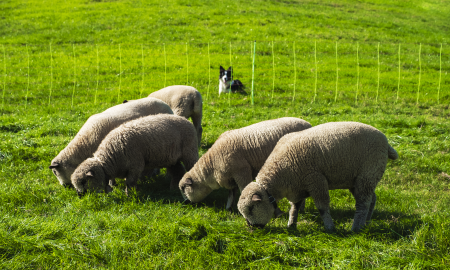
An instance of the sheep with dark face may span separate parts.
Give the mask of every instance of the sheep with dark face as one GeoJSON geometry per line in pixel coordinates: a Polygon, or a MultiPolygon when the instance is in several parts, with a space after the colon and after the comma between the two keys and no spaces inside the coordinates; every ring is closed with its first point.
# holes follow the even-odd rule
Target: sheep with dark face
{"type": "Polygon", "coordinates": [[[71,186],[71,176],[77,166],[85,160],[93,155],[99,145],[109,132],[125,122],[144,116],[159,114],[173,114],[171,108],[165,103],[159,99],[153,98],[142,98],[131,103],[127,103],[114,106],[102,112],[91,116],[81,128],[74,138],[51,162],[50,168],[58,179],[61,185],[67,186],[71,186]]]}
{"type": "Polygon", "coordinates": [[[216,141],[213,145],[199,160],[192,169],[185,174],[180,182],[179,187],[184,198],[188,199],[192,202],[198,202],[202,200],[210,193],[214,190],[223,187],[230,190],[226,207],[228,210],[232,205],[239,190],[241,190],[254,179],[280,138],[286,134],[310,128],[310,124],[302,119],[289,117],[260,122],[243,128],[224,132],[216,141]]]}
{"type": "Polygon", "coordinates": [[[193,87],[189,86],[181,85],[173,85],[154,92],[149,95],[149,97],[157,98],[163,101],[169,105],[172,109],[175,115],[177,115],[187,118],[185,119],[191,118],[194,126],[196,129],[198,140],[198,145],[200,148],[202,133],[202,128],[201,124],[202,116],[202,97],[199,91],[193,87]]]}
{"type": "Polygon", "coordinates": [[[175,188],[183,175],[186,169],[191,169],[198,159],[198,153],[196,132],[194,126],[187,120],[180,116],[165,114],[141,117],[123,124],[109,133],[102,142],[92,157],[87,159],[80,164],[72,175],[71,180],[79,195],[89,190],[98,192],[109,191],[108,179],[126,178],[127,193],[130,188],[135,188],[138,179],[145,168],[167,168],[167,172],[172,176],[171,188],[175,188]]]}
{"type": "Polygon", "coordinates": [[[238,209],[245,218],[250,226],[262,227],[268,223],[274,214],[274,203],[283,198],[287,198],[291,204],[288,227],[295,227],[297,222],[298,210],[304,207],[304,199],[311,196],[320,213],[327,231],[334,231],[334,224],[330,215],[330,204],[329,190],[338,189],[349,189],[355,198],[356,202],[356,210],[352,230],[358,232],[371,218],[376,200],[375,189],[385,170],[388,159],[397,159],[399,154],[389,145],[385,135],[373,127],[365,124],[353,122],[336,122],[319,125],[306,130],[285,135],[278,143],[257,176],[255,182],[251,183],[243,190],[238,203],[238,209]]]}

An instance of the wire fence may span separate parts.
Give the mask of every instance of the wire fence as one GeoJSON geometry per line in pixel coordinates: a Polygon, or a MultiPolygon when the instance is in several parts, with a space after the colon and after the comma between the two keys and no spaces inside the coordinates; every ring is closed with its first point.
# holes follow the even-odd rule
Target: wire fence
{"type": "Polygon", "coordinates": [[[166,86],[179,84],[194,86],[202,93],[204,100],[250,99],[236,94],[218,96],[218,78],[220,66],[233,66],[233,78],[242,81],[253,103],[261,99],[289,99],[295,102],[300,100],[314,102],[321,100],[332,102],[346,101],[355,103],[368,101],[407,102],[412,104],[427,103],[439,104],[450,102],[450,78],[448,74],[450,67],[450,53],[447,44],[393,44],[352,42],[308,41],[256,42],[139,44],[44,44],[0,45],[3,52],[0,64],[2,77],[1,88],[2,106],[57,105],[73,107],[81,103],[119,103],[124,99],[134,99],[141,98],[166,86]]]}

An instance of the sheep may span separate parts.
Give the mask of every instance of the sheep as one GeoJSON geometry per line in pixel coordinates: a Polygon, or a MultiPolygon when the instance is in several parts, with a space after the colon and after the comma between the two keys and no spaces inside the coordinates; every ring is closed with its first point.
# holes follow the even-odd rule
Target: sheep
{"type": "Polygon", "coordinates": [[[249,226],[262,227],[269,222],[276,208],[276,201],[286,197],[290,202],[291,206],[289,217],[288,227],[296,227],[299,210],[303,210],[305,198],[311,196],[322,217],[326,231],[334,231],[334,226],[330,213],[330,204],[329,190],[338,189],[349,189],[356,200],[356,209],[352,231],[357,232],[361,230],[365,224],[370,222],[376,200],[375,189],[385,170],[388,158],[394,160],[398,158],[398,154],[389,144],[385,135],[374,127],[365,124],[354,122],[332,122],[313,127],[304,131],[289,134],[281,138],[257,176],[256,181],[251,183],[243,190],[238,203],[238,209],[245,218],[249,226]]]}
{"type": "Polygon", "coordinates": [[[126,193],[128,194],[130,188],[136,188],[136,183],[145,168],[166,167],[168,172],[172,177],[171,188],[175,188],[185,172],[184,168],[191,169],[198,160],[198,153],[196,133],[194,126],[187,120],[180,116],[165,114],[160,114],[140,118],[123,124],[110,132],[101,143],[92,158],[88,158],[79,165],[71,176],[71,182],[80,196],[89,190],[100,192],[109,192],[108,179],[126,178],[126,193]]]}
{"type": "Polygon", "coordinates": [[[92,156],[103,139],[109,132],[123,123],[144,116],[162,113],[167,114],[174,114],[169,106],[159,99],[153,98],[142,98],[131,103],[127,103],[114,106],[102,112],[91,116],[81,128],[74,138],[51,162],[50,167],[62,186],[71,186],[71,182],[70,177],[78,165],[86,159],[92,156]]]}
{"type": "MultiPolygon", "coordinates": [[[[286,117],[261,122],[239,129],[227,131],[220,136],[213,145],[199,160],[192,169],[185,174],[179,184],[180,190],[184,198],[193,202],[198,202],[204,199],[213,190],[223,187],[230,190],[226,207],[226,209],[229,209],[237,196],[238,189],[242,191],[246,185],[252,181],[260,169],[280,138],[284,135],[289,133],[303,130],[311,127],[310,123],[298,118],[286,117]]],[[[281,214],[280,210],[277,214],[281,214]]]]}
{"type": "Polygon", "coordinates": [[[163,101],[169,105],[172,109],[175,115],[183,116],[188,119],[190,117],[196,129],[198,138],[198,146],[200,147],[201,144],[202,130],[201,122],[202,118],[202,97],[199,91],[193,87],[189,86],[181,85],[172,85],[174,86],[169,86],[157,91],[150,94],[149,97],[157,98],[163,101]]]}

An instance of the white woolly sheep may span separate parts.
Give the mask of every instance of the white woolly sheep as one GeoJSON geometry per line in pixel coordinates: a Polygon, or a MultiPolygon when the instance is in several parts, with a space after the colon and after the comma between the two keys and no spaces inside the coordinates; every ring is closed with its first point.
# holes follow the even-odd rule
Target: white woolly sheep
{"type": "Polygon", "coordinates": [[[165,103],[159,99],[153,98],[143,98],[130,103],[121,104],[111,107],[103,112],[91,116],[81,128],[74,138],[52,161],[49,167],[58,179],[61,185],[67,186],[71,185],[70,177],[79,164],[91,156],[97,149],[103,139],[111,130],[128,121],[144,116],[162,113],[167,114],[173,114],[171,108],[165,103]]]}
{"type": "Polygon", "coordinates": [[[213,145],[199,160],[190,171],[185,174],[180,182],[179,187],[185,199],[189,199],[192,202],[198,202],[204,199],[213,190],[223,187],[230,190],[226,207],[228,210],[236,198],[238,188],[241,190],[256,177],[260,169],[280,138],[286,134],[303,130],[312,127],[309,123],[299,118],[285,117],[261,122],[242,128],[225,132],[216,141],[213,145]]]}
{"type": "Polygon", "coordinates": [[[160,114],[140,118],[123,124],[109,133],[99,146],[92,158],[88,158],[79,165],[72,175],[71,180],[73,185],[79,194],[83,194],[86,190],[90,190],[99,192],[104,191],[108,192],[108,179],[126,178],[127,193],[130,188],[135,188],[138,179],[145,168],[167,168],[167,172],[172,176],[171,188],[175,188],[185,172],[184,168],[191,169],[198,159],[198,152],[195,127],[187,120],[180,116],[165,114],[160,114]]]}
{"type": "Polygon", "coordinates": [[[262,227],[269,222],[273,215],[276,201],[286,197],[290,202],[291,206],[288,227],[296,227],[299,208],[303,208],[305,198],[311,196],[320,213],[327,231],[334,231],[334,226],[330,213],[330,204],[329,190],[338,189],[349,189],[355,198],[356,202],[356,210],[352,230],[358,232],[371,218],[376,200],[375,189],[385,170],[388,158],[394,160],[398,158],[397,152],[389,145],[385,135],[373,127],[365,124],[354,122],[334,122],[320,125],[304,131],[289,134],[281,138],[256,178],[256,182],[251,183],[243,190],[238,203],[238,209],[245,218],[250,226],[262,227]]]}
{"type": "Polygon", "coordinates": [[[157,98],[163,101],[169,105],[172,109],[175,115],[178,115],[186,118],[187,119],[190,117],[196,129],[198,138],[198,145],[200,148],[202,133],[202,128],[201,124],[202,116],[202,97],[199,91],[193,87],[189,86],[181,85],[172,85],[174,86],[169,86],[157,91],[150,94],[149,97],[157,98]]]}

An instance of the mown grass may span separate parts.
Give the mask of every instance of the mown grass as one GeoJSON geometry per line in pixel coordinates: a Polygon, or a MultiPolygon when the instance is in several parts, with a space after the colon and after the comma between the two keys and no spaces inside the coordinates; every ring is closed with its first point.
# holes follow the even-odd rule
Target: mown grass
{"type": "MultiPolygon", "coordinates": [[[[447,269],[450,264],[450,195],[449,90],[448,1],[413,1],[394,3],[390,1],[342,1],[333,4],[323,1],[254,1],[250,2],[166,1],[85,1],[5,1],[0,4],[2,15],[0,58],[2,100],[0,131],[0,266],[5,269],[98,268],[167,268],[204,269],[245,268],[326,268],[447,269]],[[73,190],[62,188],[48,168],[51,159],[66,146],[89,116],[127,99],[143,97],[155,90],[171,84],[188,84],[197,87],[204,97],[203,139],[200,154],[204,154],[222,132],[264,120],[287,116],[301,117],[314,125],[332,121],[359,121],[376,127],[386,134],[391,145],[399,152],[400,159],[389,162],[386,172],[376,191],[378,198],[372,223],[358,235],[350,232],[354,211],[354,199],[347,190],[331,191],[331,214],[336,224],[337,233],[326,234],[319,214],[310,198],[295,230],[287,230],[287,215],[274,220],[262,230],[249,230],[238,211],[224,211],[227,190],[217,190],[197,205],[182,205],[180,192],[169,190],[164,174],[141,183],[139,192],[127,197],[123,191],[123,180],[111,195],[90,194],[80,200],[73,190]],[[217,95],[218,65],[230,66],[230,51],[236,78],[241,79],[249,91],[252,75],[252,47],[257,40],[255,75],[255,105],[251,106],[250,95],[217,95]],[[338,45],[338,90],[336,103],[336,40],[338,45]],[[401,46],[400,89],[398,85],[398,54],[399,42],[401,46]],[[380,45],[380,87],[378,87],[378,41],[380,45]],[[418,61],[421,42],[421,67],[418,61]],[[441,99],[438,105],[438,83],[441,99]],[[294,66],[294,41],[296,57],[294,66]]],[[[288,202],[284,199],[279,206],[287,212],[288,202]]]]}

